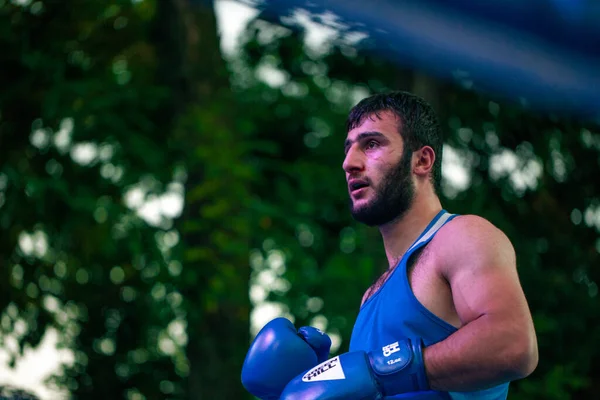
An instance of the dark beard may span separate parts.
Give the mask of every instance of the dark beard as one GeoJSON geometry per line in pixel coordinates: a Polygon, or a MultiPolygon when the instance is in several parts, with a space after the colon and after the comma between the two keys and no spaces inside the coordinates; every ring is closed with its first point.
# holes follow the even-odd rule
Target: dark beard
{"type": "Polygon", "coordinates": [[[412,204],[414,197],[415,188],[411,178],[411,164],[412,152],[406,151],[402,156],[396,167],[390,170],[378,187],[371,187],[375,192],[375,197],[365,205],[358,208],[353,207],[352,200],[350,198],[350,207],[351,213],[354,219],[369,226],[380,226],[395,220],[399,219],[405,214],[412,204]]]}

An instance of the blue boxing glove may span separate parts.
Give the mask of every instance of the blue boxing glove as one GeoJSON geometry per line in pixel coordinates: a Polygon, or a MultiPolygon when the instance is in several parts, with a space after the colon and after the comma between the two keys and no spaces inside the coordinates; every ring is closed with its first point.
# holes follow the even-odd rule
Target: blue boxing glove
{"type": "Polygon", "coordinates": [[[248,351],[243,365],[241,377],[243,386],[253,395],[264,400],[278,400],[281,393],[290,380],[302,372],[326,360],[329,356],[331,341],[328,335],[313,327],[302,327],[298,331],[290,321],[284,318],[276,318],[265,325],[254,339],[248,351]]]}
{"type": "Polygon", "coordinates": [[[321,363],[325,361],[329,358],[329,354],[331,345],[331,340],[329,336],[317,328],[310,326],[305,326],[298,329],[298,335],[302,337],[312,348],[317,356],[317,363],[321,363]]]}
{"type": "Polygon", "coordinates": [[[429,391],[429,386],[424,367],[422,352],[422,343],[420,339],[414,340],[404,339],[370,352],[358,351],[346,353],[330,359],[303,373],[294,378],[285,388],[279,400],[379,400],[387,396],[411,392],[429,391]]]}

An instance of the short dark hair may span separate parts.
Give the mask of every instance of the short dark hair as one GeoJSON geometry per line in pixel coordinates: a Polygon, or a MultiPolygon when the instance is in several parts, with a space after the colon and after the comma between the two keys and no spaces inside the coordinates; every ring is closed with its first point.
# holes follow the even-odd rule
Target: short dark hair
{"type": "Polygon", "coordinates": [[[392,111],[401,121],[399,132],[406,146],[405,151],[413,152],[424,146],[429,146],[435,151],[435,160],[431,172],[431,177],[435,192],[439,195],[442,173],[442,156],[443,136],[437,116],[431,105],[421,98],[411,93],[403,91],[390,92],[375,94],[363,99],[351,109],[346,124],[346,128],[348,132],[362,124],[366,118],[374,116],[381,118],[380,113],[386,111],[392,111]]]}

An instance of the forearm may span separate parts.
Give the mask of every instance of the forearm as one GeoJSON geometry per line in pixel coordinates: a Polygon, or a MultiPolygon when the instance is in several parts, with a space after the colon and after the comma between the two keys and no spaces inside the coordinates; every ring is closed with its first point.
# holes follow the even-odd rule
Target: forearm
{"type": "Polygon", "coordinates": [[[530,373],[533,365],[537,362],[535,347],[535,341],[523,334],[523,327],[518,325],[521,321],[502,319],[487,315],[483,315],[464,326],[444,340],[424,349],[423,358],[430,386],[433,390],[448,391],[469,391],[485,389],[506,382],[522,378],[530,373]]]}

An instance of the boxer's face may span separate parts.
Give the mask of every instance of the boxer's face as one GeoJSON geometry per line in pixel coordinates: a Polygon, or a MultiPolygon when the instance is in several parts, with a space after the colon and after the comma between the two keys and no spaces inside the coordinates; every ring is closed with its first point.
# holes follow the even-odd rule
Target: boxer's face
{"type": "Polygon", "coordinates": [[[356,220],[371,226],[378,226],[389,222],[403,215],[412,204],[415,189],[411,173],[412,153],[404,151],[403,140],[398,130],[399,119],[392,112],[381,112],[381,118],[374,116],[368,118],[359,126],[348,133],[345,145],[346,156],[343,165],[348,185],[351,213],[356,220]]]}

